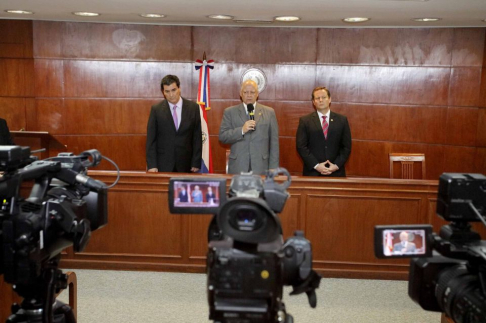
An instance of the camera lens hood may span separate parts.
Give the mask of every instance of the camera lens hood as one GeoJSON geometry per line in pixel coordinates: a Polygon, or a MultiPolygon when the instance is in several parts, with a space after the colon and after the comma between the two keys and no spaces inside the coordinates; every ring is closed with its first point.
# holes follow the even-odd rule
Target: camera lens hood
{"type": "Polygon", "coordinates": [[[281,234],[281,226],[280,221],[273,211],[269,207],[265,201],[257,198],[235,197],[225,201],[217,215],[217,222],[224,235],[231,237],[236,241],[253,244],[266,243],[272,242],[279,238],[281,234]]]}

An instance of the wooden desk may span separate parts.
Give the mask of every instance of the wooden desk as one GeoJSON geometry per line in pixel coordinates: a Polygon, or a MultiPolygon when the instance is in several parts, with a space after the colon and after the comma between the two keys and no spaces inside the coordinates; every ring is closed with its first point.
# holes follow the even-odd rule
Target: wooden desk
{"type": "MultiPolygon", "coordinates": [[[[408,279],[408,259],[379,260],[375,258],[373,248],[373,229],[375,225],[412,224],[432,224],[436,232],[445,222],[435,215],[438,181],[379,179],[325,179],[306,177],[293,177],[289,191],[291,195],[281,215],[285,238],[291,236],[295,230],[303,230],[307,239],[312,242],[314,267],[326,277],[368,278],[375,279],[408,279]]],[[[109,222],[107,226],[94,232],[85,252],[76,254],[68,249],[61,263],[64,268],[139,270],[191,272],[204,272],[207,247],[207,228],[212,215],[173,215],[168,212],[168,181],[175,174],[135,172],[123,172],[119,184],[109,191],[109,222]]],[[[91,171],[90,176],[111,184],[116,178],[115,172],[91,171]]],[[[228,175],[193,175],[200,176],[232,178],[228,175]]]]}

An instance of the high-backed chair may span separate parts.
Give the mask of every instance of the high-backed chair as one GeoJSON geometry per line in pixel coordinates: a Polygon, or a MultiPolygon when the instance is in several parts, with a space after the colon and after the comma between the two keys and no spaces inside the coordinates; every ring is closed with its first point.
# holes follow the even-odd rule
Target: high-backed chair
{"type": "Polygon", "coordinates": [[[390,167],[390,178],[413,179],[426,179],[425,154],[409,153],[389,153],[390,167]]]}

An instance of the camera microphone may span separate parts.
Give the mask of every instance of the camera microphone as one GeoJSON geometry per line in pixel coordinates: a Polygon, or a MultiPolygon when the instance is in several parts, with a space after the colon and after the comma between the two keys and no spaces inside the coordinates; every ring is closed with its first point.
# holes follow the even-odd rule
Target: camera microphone
{"type": "Polygon", "coordinates": [[[254,115],[254,108],[253,104],[249,104],[247,105],[247,109],[250,119],[251,120],[255,120],[254,115]]]}

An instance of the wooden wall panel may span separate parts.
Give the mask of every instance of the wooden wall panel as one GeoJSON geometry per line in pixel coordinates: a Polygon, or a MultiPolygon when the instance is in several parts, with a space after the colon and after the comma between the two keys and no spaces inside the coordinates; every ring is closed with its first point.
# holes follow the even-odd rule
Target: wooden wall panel
{"type": "Polygon", "coordinates": [[[313,260],[322,263],[335,261],[360,263],[366,259],[371,262],[381,262],[374,257],[373,240],[374,226],[397,223],[420,224],[426,220],[420,216],[421,199],[411,198],[369,197],[349,196],[320,195],[307,195],[307,204],[306,223],[311,224],[305,228],[307,239],[320,242],[313,245],[313,260]],[[346,223],[339,217],[343,214],[347,215],[346,223]],[[340,251],[341,247],[345,252],[340,251]],[[348,232],[353,232],[352,236],[348,232]],[[380,208],[375,207],[379,204],[380,208]]]}
{"type": "Polygon", "coordinates": [[[447,111],[447,122],[444,128],[444,123],[442,126],[446,134],[446,140],[443,144],[463,146],[476,146],[477,139],[478,123],[477,121],[479,112],[477,108],[449,107],[447,111]]]}
{"type": "MultiPolygon", "coordinates": [[[[99,150],[101,154],[111,159],[117,163],[121,170],[146,170],[145,148],[146,140],[146,135],[55,135],[56,139],[63,144],[67,146],[67,151],[78,154],[86,150],[93,149],[99,150]]],[[[108,161],[102,161],[96,169],[101,170],[107,169],[114,170],[115,168],[108,161]]]]}
{"type": "Polygon", "coordinates": [[[479,106],[479,98],[481,79],[481,67],[453,67],[451,73],[451,78],[449,98],[449,105],[458,106],[479,106]]]}
{"type": "Polygon", "coordinates": [[[99,135],[108,134],[135,134],[146,135],[148,118],[149,118],[151,106],[160,101],[156,99],[141,100],[135,99],[66,99],[63,116],[66,133],[71,134],[95,134],[99,135]]]}
{"type": "Polygon", "coordinates": [[[414,66],[449,66],[451,62],[451,54],[453,34],[453,29],[426,29],[414,28],[392,29],[365,29],[345,28],[341,29],[318,29],[318,45],[317,62],[321,64],[344,64],[367,65],[391,65],[414,66]]]}
{"type": "MultiPolygon", "coordinates": [[[[427,143],[446,144],[447,128],[443,125],[447,124],[448,110],[445,106],[440,107],[436,106],[407,106],[372,104],[362,104],[332,103],[332,110],[347,116],[351,128],[352,138],[362,140],[396,141],[403,142],[427,143]]],[[[460,127],[464,124],[459,120],[455,120],[460,127]]]]}
{"type": "Polygon", "coordinates": [[[154,192],[135,190],[129,191],[114,191],[110,193],[108,215],[109,213],[109,224],[93,235],[84,254],[87,255],[112,253],[122,255],[131,256],[143,253],[149,256],[178,258],[182,257],[183,242],[181,238],[182,230],[182,216],[168,214],[168,191],[154,192]],[[127,239],[136,232],[139,239],[127,239]],[[133,213],[126,214],[126,210],[133,210],[133,213]],[[119,216],[125,214],[129,216],[119,216]]]}
{"type": "Polygon", "coordinates": [[[0,88],[0,97],[33,97],[33,77],[34,79],[33,71],[34,71],[32,59],[0,59],[0,84],[2,85],[0,88]]]}
{"type": "Polygon", "coordinates": [[[64,97],[64,60],[40,59],[35,59],[35,91],[37,97],[64,97]]]}
{"type": "Polygon", "coordinates": [[[430,105],[446,105],[448,101],[448,93],[450,68],[428,67],[403,67],[371,66],[335,66],[317,65],[317,71],[316,84],[331,88],[332,97],[335,101],[353,103],[384,103],[430,105]]]}
{"type": "Polygon", "coordinates": [[[84,61],[65,61],[64,79],[65,97],[92,97],[115,98],[159,98],[163,96],[160,90],[160,82],[163,76],[167,74],[176,74],[179,78],[181,82],[181,89],[182,95],[193,92],[191,80],[194,77],[192,64],[186,63],[171,63],[137,62],[84,61]]]}
{"type": "Polygon", "coordinates": [[[0,41],[0,58],[32,58],[33,54],[32,27],[32,21],[22,20],[0,20],[0,29],[2,33],[0,41]]]}
{"type": "Polygon", "coordinates": [[[222,62],[234,62],[246,64],[267,64],[290,63],[315,63],[316,59],[316,44],[315,42],[317,30],[310,28],[231,28],[208,27],[194,27],[194,59],[199,58],[205,50],[209,58],[222,62]],[[280,44],[283,46],[269,46],[269,44],[280,44]]]}
{"type": "MultiPolygon", "coordinates": [[[[60,99],[37,99],[36,102],[36,118],[37,124],[35,130],[47,131],[53,135],[61,135],[66,134],[65,124],[64,119],[64,100],[60,99]]],[[[82,123],[76,122],[76,126],[82,127],[82,123]]]]}
{"type": "Polygon", "coordinates": [[[486,147],[486,130],[485,132],[486,126],[486,108],[482,108],[478,110],[478,116],[477,137],[477,145],[481,147],[486,147]]]}
{"type": "Polygon", "coordinates": [[[26,98],[10,97],[0,97],[0,117],[7,120],[8,126],[11,131],[17,131],[21,129],[26,127],[26,98]]]}
{"type": "Polygon", "coordinates": [[[486,174],[486,148],[478,148],[476,149],[475,166],[475,173],[477,173],[486,174]]]}
{"type": "Polygon", "coordinates": [[[441,172],[447,172],[466,173],[475,171],[475,154],[476,148],[472,147],[445,146],[444,147],[444,165],[441,172]]]}
{"type": "Polygon", "coordinates": [[[61,58],[62,56],[61,43],[62,45],[64,31],[66,24],[65,22],[45,21],[33,21],[34,53],[34,58],[61,58]]]}
{"type": "Polygon", "coordinates": [[[452,62],[452,66],[474,66],[479,67],[483,66],[485,37],[485,28],[457,28],[453,29],[454,37],[453,35],[452,62]]]}

